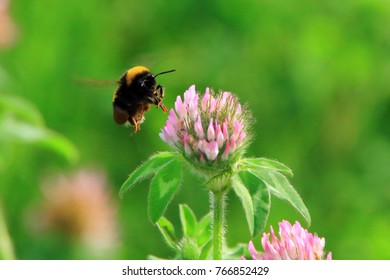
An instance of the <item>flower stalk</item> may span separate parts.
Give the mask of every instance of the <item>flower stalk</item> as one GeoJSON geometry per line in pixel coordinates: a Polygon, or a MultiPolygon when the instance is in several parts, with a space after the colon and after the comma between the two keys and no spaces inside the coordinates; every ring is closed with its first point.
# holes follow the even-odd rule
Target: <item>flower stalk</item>
{"type": "Polygon", "coordinates": [[[211,206],[213,210],[213,221],[212,225],[213,239],[213,260],[222,260],[222,252],[224,236],[224,213],[225,191],[218,191],[216,192],[211,192],[211,196],[212,204],[211,206]]]}

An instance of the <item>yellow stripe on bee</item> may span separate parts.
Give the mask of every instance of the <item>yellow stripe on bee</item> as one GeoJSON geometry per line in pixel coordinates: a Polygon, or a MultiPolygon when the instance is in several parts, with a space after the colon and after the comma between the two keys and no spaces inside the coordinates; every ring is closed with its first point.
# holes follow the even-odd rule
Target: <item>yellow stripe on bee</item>
{"type": "Polygon", "coordinates": [[[117,94],[117,90],[116,90],[113,95],[112,100],[112,102],[114,102],[116,98],[117,94]]]}
{"type": "Polygon", "coordinates": [[[134,67],[129,69],[126,73],[126,84],[129,85],[132,83],[136,76],[138,76],[138,75],[146,72],[150,72],[151,71],[147,68],[143,66],[136,66],[134,67]]]}

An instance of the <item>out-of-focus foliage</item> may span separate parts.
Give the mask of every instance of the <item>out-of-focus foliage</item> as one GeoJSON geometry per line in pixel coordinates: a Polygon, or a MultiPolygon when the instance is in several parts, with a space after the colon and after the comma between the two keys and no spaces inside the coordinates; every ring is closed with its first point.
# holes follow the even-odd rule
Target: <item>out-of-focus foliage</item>
{"type": "MultiPolygon", "coordinates": [[[[112,94],[116,87],[85,87],[74,82],[75,78],[118,79],[125,70],[134,65],[146,65],[154,72],[176,69],[175,73],[157,78],[166,88],[165,106],[172,107],[177,96],[194,83],[200,91],[207,86],[234,92],[240,97],[240,102],[249,104],[256,122],[253,127],[256,137],[247,155],[276,159],[292,168],[295,175],[292,181],[310,211],[312,222],[309,230],[325,237],[327,250],[332,251],[334,259],[390,259],[390,206],[390,29],[390,3],[384,0],[312,1],[176,1],[70,0],[64,1],[32,0],[28,1],[11,1],[10,12],[19,30],[18,42],[12,47],[0,52],[0,65],[9,76],[7,84],[1,77],[1,91],[34,104],[49,128],[66,137],[76,146],[80,154],[80,164],[102,168],[107,172],[113,193],[117,193],[130,172],[151,154],[169,148],[157,136],[168,117],[154,107],[147,113],[141,131],[130,137],[132,129],[118,126],[112,120],[112,94]]],[[[29,146],[19,145],[10,160],[1,163],[7,171],[0,179],[0,194],[17,257],[23,259],[82,258],[69,253],[61,235],[35,236],[29,228],[28,215],[31,206],[42,200],[41,182],[44,176],[74,168],[61,158],[44,149],[33,149],[29,146]]],[[[121,243],[116,258],[143,259],[148,255],[169,256],[170,252],[157,230],[147,219],[147,181],[118,201],[119,206],[121,243]]],[[[179,224],[178,203],[187,203],[199,218],[208,212],[208,193],[194,176],[185,174],[184,183],[164,215],[174,224],[179,224]]],[[[247,243],[250,236],[239,199],[231,199],[227,215],[228,229],[227,243],[230,247],[239,242],[247,243]]],[[[274,225],[283,219],[304,221],[285,201],[273,199],[268,223],[274,225]]],[[[260,236],[253,241],[260,244],[260,236]]]]}
{"type": "Polygon", "coordinates": [[[57,152],[71,162],[75,162],[77,159],[77,150],[67,139],[45,127],[42,117],[36,109],[24,100],[13,97],[15,96],[0,95],[0,119],[1,147],[0,145],[2,161],[7,161],[6,156],[11,145],[15,143],[39,144],[57,152]]]}

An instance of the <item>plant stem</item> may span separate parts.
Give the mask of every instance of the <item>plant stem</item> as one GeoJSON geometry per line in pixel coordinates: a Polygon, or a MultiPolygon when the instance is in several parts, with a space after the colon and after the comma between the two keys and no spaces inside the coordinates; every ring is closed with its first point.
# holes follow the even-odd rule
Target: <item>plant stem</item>
{"type": "Polygon", "coordinates": [[[224,234],[224,201],[225,191],[211,192],[212,197],[213,217],[213,260],[222,260],[222,249],[224,234]]]}
{"type": "Polygon", "coordinates": [[[4,215],[2,210],[1,203],[0,206],[0,259],[15,259],[15,257],[12,242],[7,229],[4,215]]]}

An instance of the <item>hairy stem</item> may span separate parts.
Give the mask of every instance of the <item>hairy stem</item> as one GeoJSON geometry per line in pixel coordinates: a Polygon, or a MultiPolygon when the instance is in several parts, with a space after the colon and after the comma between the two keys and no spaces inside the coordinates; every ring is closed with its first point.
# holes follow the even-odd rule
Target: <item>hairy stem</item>
{"type": "Polygon", "coordinates": [[[213,230],[212,228],[213,234],[213,260],[222,260],[222,251],[224,235],[224,201],[225,191],[219,191],[217,192],[211,192],[211,201],[213,209],[213,230]]]}

